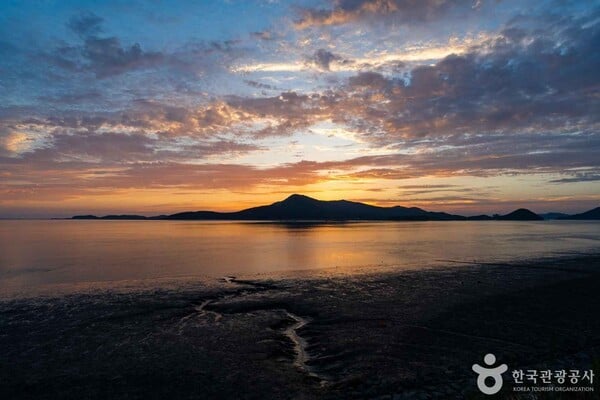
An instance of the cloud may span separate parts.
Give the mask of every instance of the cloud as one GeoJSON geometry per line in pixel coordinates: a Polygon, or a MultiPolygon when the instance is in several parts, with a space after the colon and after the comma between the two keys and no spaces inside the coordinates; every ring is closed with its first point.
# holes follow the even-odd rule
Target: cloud
{"type": "MultiPolygon", "coordinates": [[[[130,188],[183,187],[195,189],[224,189],[255,188],[262,185],[281,186],[301,186],[327,181],[401,180],[426,177],[491,176],[502,174],[542,174],[573,173],[582,168],[600,168],[600,163],[593,152],[584,153],[586,142],[583,138],[579,144],[580,150],[561,150],[562,142],[557,142],[554,149],[546,153],[532,154],[525,150],[516,153],[508,147],[494,151],[484,146],[479,147],[436,151],[418,154],[397,154],[366,156],[337,161],[302,161],[265,168],[253,166],[209,162],[197,163],[208,155],[215,154],[221,157],[228,154],[258,150],[256,145],[228,141],[206,142],[200,141],[187,144],[162,142],[156,139],[131,135],[92,135],[55,137],[54,146],[23,154],[20,158],[0,157],[0,168],[4,173],[3,190],[32,188],[54,190],[58,187],[85,190],[100,188],[130,188]],[[21,182],[17,186],[9,182],[21,182]],[[172,145],[173,150],[164,149],[172,145]]],[[[405,185],[401,189],[415,192],[448,191],[459,192],[463,191],[450,185],[405,185]]]]}
{"type": "MultiPolygon", "coordinates": [[[[432,65],[414,67],[407,75],[392,75],[371,71],[360,72],[320,92],[290,91],[264,97],[227,96],[198,106],[170,105],[148,100],[136,100],[129,109],[109,112],[81,113],[65,112],[37,119],[38,124],[54,129],[124,132],[173,137],[260,139],[306,132],[318,123],[331,123],[343,126],[360,142],[387,151],[430,153],[430,158],[447,157],[446,163],[456,157],[483,156],[481,165],[497,163],[496,169],[520,168],[545,167],[559,154],[581,166],[581,161],[592,162],[586,154],[600,146],[597,130],[600,120],[595,110],[600,107],[593,88],[599,77],[600,58],[595,50],[600,42],[600,27],[593,14],[581,19],[567,17],[544,20],[527,29],[513,22],[498,35],[476,44],[463,54],[449,56],[432,65]]],[[[314,55],[323,68],[330,66],[339,56],[324,50],[314,55]]],[[[275,89],[247,81],[252,86],[263,89],[275,89]]],[[[397,173],[374,170],[372,174],[397,173]]],[[[474,166],[479,161],[473,157],[474,166]]]]}
{"type": "Polygon", "coordinates": [[[77,35],[78,41],[74,43],[63,41],[49,52],[43,51],[41,59],[70,72],[92,72],[96,78],[104,79],[121,75],[126,73],[143,70],[151,70],[155,71],[171,69],[181,75],[191,75],[197,79],[199,75],[226,67],[226,63],[234,59],[242,50],[238,48],[239,40],[230,39],[206,41],[196,40],[190,40],[178,48],[169,50],[151,51],[144,49],[140,43],[136,42],[125,44],[120,37],[106,34],[103,28],[104,19],[92,13],[88,13],[75,16],[68,20],[66,25],[69,30],[77,35]]]}
{"type": "Polygon", "coordinates": [[[274,40],[277,36],[274,32],[267,30],[262,31],[252,32],[251,35],[254,38],[261,40],[270,41],[274,40]]]}
{"type": "Polygon", "coordinates": [[[323,119],[321,112],[328,113],[327,108],[320,108],[319,100],[319,95],[311,96],[290,91],[281,93],[277,96],[258,98],[250,98],[233,96],[225,100],[227,106],[239,113],[245,115],[246,120],[253,120],[260,123],[257,128],[247,132],[255,138],[262,138],[272,136],[288,136],[300,129],[309,128],[315,121],[315,119],[323,119]]]}
{"type": "Polygon", "coordinates": [[[400,189],[406,190],[423,189],[450,189],[458,187],[456,186],[458,185],[446,184],[432,184],[430,185],[404,185],[397,187],[400,189]]]}
{"type": "Polygon", "coordinates": [[[406,71],[410,65],[415,65],[436,62],[450,55],[459,55],[470,51],[475,45],[484,43],[490,39],[490,34],[480,33],[474,36],[468,36],[460,38],[453,37],[445,42],[432,42],[407,45],[390,50],[371,51],[364,55],[351,58],[344,58],[325,49],[318,49],[312,55],[305,57],[303,62],[299,60],[283,62],[254,62],[232,66],[231,73],[274,72],[309,72],[315,69],[337,72],[354,72],[373,71],[377,70],[391,72],[406,71]]]}
{"type": "Polygon", "coordinates": [[[82,15],[73,16],[67,23],[67,27],[75,33],[82,37],[86,37],[95,36],[102,32],[102,24],[104,20],[100,17],[92,13],[80,14],[82,15]]]}
{"type": "Polygon", "coordinates": [[[28,137],[25,133],[19,132],[11,132],[3,137],[1,141],[2,146],[7,152],[12,153],[19,153],[27,149],[27,145],[28,137]]]}
{"type": "MultiPolygon", "coordinates": [[[[482,137],[472,146],[461,142],[462,138],[458,137],[454,147],[404,154],[371,155],[336,161],[299,161],[263,168],[251,165],[227,163],[231,155],[260,149],[256,144],[230,141],[182,140],[169,140],[137,134],[93,133],[85,135],[56,135],[50,147],[38,148],[19,157],[0,156],[0,169],[3,178],[0,184],[0,192],[4,201],[20,201],[42,198],[58,201],[76,196],[94,195],[103,190],[109,193],[121,190],[148,190],[170,188],[197,190],[253,190],[263,187],[296,188],[328,181],[346,182],[347,184],[419,178],[473,176],[485,177],[501,175],[562,174],[579,174],[582,169],[597,171],[600,167],[600,162],[595,155],[597,146],[583,135],[564,140],[559,134],[548,139],[541,153],[530,152],[536,145],[531,136],[513,144],[509,142],[490,147],[482,137]]],[[[474,192],[448,184],[426,185],[406,184],[399,187],[411,196],[448,192],[457,202],[466,201],[467,197],[452,194],[474,192]]]]}
{"type": "Polygon", "coordinates": [[[311,56],[307,60],[310,64],[314,64],[318,68],[326,71],[330,71],[330,66],[333,62],[342,63],[348,63],[348,61],[343,59],[342,57],[324,49],[319,49],[311,56]]]}
{"type": "Polygon", "coordinates": [[[300,18],[295,21],[295,27],[300,30],[314,27],[342,25],[357,21],[383,17],[392,19],[396,23],[405,23],[416,24],[436,20],[455,9],[461,9],[465,11],[471,11],[479,7],[473,7],[476,3],[470,0],[423,0],[419,1],[405,0],[334,0],[330,9],[302,9],[300,18]]]}
{"type": "Polygon", "coordinates": [[[129,103],[130,107],[111,111],[81,111],[67,110],[46,115],[30,115],[31,111],[29,108],[7,112],[10,116],[6,117],[4,121],[0,120],[0,124],[15,127],[19,126],[25,129],[42,130],[49,132],[76,134],[81,132],[90,133],[132,133],[165,137],[189,136],[196,138],[213,139],[218,136],[226,136],[233,128],[241,135],[246,128],[246,121],[251,119],[249,114],[243,110],[232,106],[222,101],[216,101],[201,105],[188,107],[166,104],[154,101],[140,99],[129,103]]]}
{"type": "Polygon", "coordinates": [[[251,80],[244,80],[244,84],[245,83],[250,86],[258,89],[271,90],[280,90],[275,86],[251,80]]]}
{"type": "Polygon", "coordinates": [[[344,105],[350,110],[353,118],[350,122],[380,144],[410,138],[456,134],[474,134],[486,132],[504,132],[514,134],[524,131],[567,131],[592,130],[599,121],[598,116],[593,110],[599,108],[598,99],[590,89],[600,77],[600,58],[594,50],[600,43],[600,31],[598,22],[589,24],[586,20],[563,19],[545,28],[559,32],[556,37],[541,36],[536,32],[526,32],[526,39],[518,39],[507,33],[461,56],[449,56],[432,66],[420,66],[413,69],[408,80],[389,77],[373,72],[362,73],[348,79],[348,96],[344,105]],[[556,46],[557,40],[562,46],[556,46]]]}
{"type": "MultiPolygon", "coordinates": [[[[593,89],[600,78],[600,57],[596,50],[600,42],[600,25],[597,12],[581,18],[565,17],[548,17],[526,22],[528,27],[512,22],[499,34],[477,42],[461,55],[449,55],[435,64],[414,67],[407,75],[391,75],[373,71],[364,71],[348,78],[344,84],[319,93],[298,95],[291,101],[284,102],[277,96],[258,99],[238,99],[227,104],[255,115],[278,118],[282,136],[289,134],[289,129],[307,127],[316,122],[327,120],[347,126],[373,146],[401,145],[405,141],[426,138],[437,140],[436,145],[442,146],[445,138],[463,134],[466,141],[471,141],[474,135],[488,135],[496,141],[509,141],[520,135],[535,131],[540,133],[532,143],[539,143],[546,133],[596,133],[600,120],[597,111],[600,105],[593,89]]],[[[327,69],[338,56],[324,51],[313,56],[314,62],[327,69]]],[[[276,128],[264,132],[278,134],[276,128]]]]}
{"type": "MultiPolygon", "coordinates": [[[[152,162],[158,160],[165,162],[198,161],[213,155],[226,156],[236,154],[241,154],[261,149],[258,145],[224,140],[215,140],[211,141],[187,139],[179,141],[163,140],[149,137],[142,134],[120,134],[116,133],[104,134],[93,133],[91,134],[61,134],[53,136],[49,141],[51,145],[32,149],[26,154],[21,154],[21,160],[32,164],[47,163],[81,162],[86,164],[109,165],[116,165],[137,162],[152,162]]],[[[13,152],[21,152],[27,138],[25,134],[8,136],[7,149],[13,152]]]]}
{"type": "Polygon", "coordinates": [[[143,51],[139,43],[135,43],[129,46],[122,46],[120,39],[114,36],[99,36],[103,31],[102,27],[103,19],[94,14],[84,14],[70,18],[66,25],[69,29],[78,35],[83,44],[76,46],[62,46],[54,52],[52,59],[56,64],[64,68],[79,71],[92,71],[99,79],[124,73],[128,71],[154,66],[162,62],[165,56],[161,53],[143,51]]]}
{"type": "Polygon", "coordinates": [[[100,78],[123,73],[129,70],[142,68],[155,65],[163,60],[163,55],[157,52],[146,52],[142,51],[141,46],[137,43],[125,48],[121,46],[119,39],[115,37],[103,38],[90,37],[86,38],[82,54],[88,61],[84,68],[90,69],[100,78]]]}
{"type": "MultiPolygon", "coordinates": [[[[47,83],[33,82],[34,101],[29,104],[18,97],[0,106],[0,191],[5,198],[35,199],[45,193],[53,199],[98,191],[179,187],[197,190],[240,190],[278,187],[283,190],[325,182],[351,186],[365,183],[396,188],[402,179],[513,175],[539,175],[555,184],[598,181],[600,143],[597,88],[600,68],[598,10],[575,17],[561,14],[515,18],[497,32],[477,35],[476,40],[425,42],[411,49],[398,46],[395,52],[370,52],[347,59],[348,47],[336,46],[307,33],[291,32],[316,40],[305,48],[296,49],[295,59],[283,58],[250,71],[253,79],[228,75],[222,80],[197,78],[235,58],[243,45],[236,41],[193,42],[173,50],[156,52],[103,31],[103,19],[92,14],[76,17],[67,24],[73,35],[53,48],[54,69],[42,64],[47,83]],[[306,147],[301,154],[309,160],[294,162],[298,149],[284,155],[277,143],[293,140],[306,147]],[[418,53],[418,60],[407,62],[397,69],[379,67],[407,59],[410,50],[418,53]],[[329,153],[310,150],[319,146],[335,149],[329,153]],[[68,77],[55,84],[49,81],[57,76],[68,77]],[[334,161],[323,161],[336,150],[334,161]],[[336,128],[344,134],[332,135],[336,128]],[[210,84],[218,93],[210,93],[210,84]]],[[[397,18],[401,24],[412,11],[418,20],[431,21],[468,6],[470,2],[411,2],[339,1],[319,15],[305,10],[312,22],[305,27],[332,24],[331,18],[366,21],[372,18],[397,18]]],[[[414,196],[449,194],[457,201],[477,200],[469,190],[448,185],[404,185],[399,189],[414,196]]],[[[269,49],[282,43],[260,43],[269,49]]],[[[19,92],[30,93],[24,83],[19,92]]]]}
{"type": "Polygon", "coordinates": [[[592,182],[596,181],[600,181],[600,173],[597,171],[593,172],[575,172],[572,176],[553,180],[550,180],[549,183],[561,184],[566,183],[592,182]]]}

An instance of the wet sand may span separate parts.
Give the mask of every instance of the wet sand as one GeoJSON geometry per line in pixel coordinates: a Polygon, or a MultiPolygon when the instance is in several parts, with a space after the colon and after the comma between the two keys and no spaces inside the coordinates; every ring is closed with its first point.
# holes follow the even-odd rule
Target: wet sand
{"type": "MultiPolygon", "coordinates": [[[[480,398],[470,366],[491,352],[511,369],[600,369],[600,255],[575,255],[560,258],[505,264],[465,264],[447,260],[448,267],[415,271],[370,273],[341,276],[249,280],[232,277],[211,284],[191,283],[183,288],[124,292],[108,291],[52,297],[11,299],[0,302],[0,394],[1,398],[72,399],[202,398],[245,399],[381,398],[385,399],[480,398]]],[[[507,391],[501,398],[519,398],[507,391]]],[[[590,394],[565,398],[595,398],[590,394]]]]}

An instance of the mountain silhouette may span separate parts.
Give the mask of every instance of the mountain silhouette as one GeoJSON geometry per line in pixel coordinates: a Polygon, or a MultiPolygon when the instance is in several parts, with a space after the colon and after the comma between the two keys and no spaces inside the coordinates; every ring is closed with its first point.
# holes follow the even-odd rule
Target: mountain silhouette
{"type": "Polygon", "coordinates": [[[144,216],[138,215],[130,215],[124,214],[122,215],[108,215],[100,217],[93,215],[81,215],[72,217],[72,219],[100,219],[121,220],[134,220],[147,219],[149,218],[144,216]]]}
{"type": "Polygon", "coordinates": [[[600,207],[597,207],[593,209],[583,213],[562,217],[559,219],[566,220],[600,220],[600,207]]]}
{"type": "Polygon", "coordinates": [[[501,216],[496,216],[495,219],[499,220],[522,221],[528,221],[543,220],[543,218],[529,210],[528,209],[520,208],[508,214],[501,216]]]}
{"type": "MultiPolygon", "coordinates": [[[[233,220],[298,221],[321,221],[368,220],[434,221],[471,220],[483,221],[490,220],[500,220],[527,221],[542,220],[543,218],[529,210],[521,208],[502,216],[495,216],[481,215],[468,217],[440,212],[433,212],[414,207],[404,207],[400,206],[382,207],[344,200],[323,201],[299,194],[293,194],[285,199],[268,205],[254,207],[234,212],[194,211],[182,212],[170,215],[161,215],[149,217],[137,215],[109,215],[100,217],[93,215],[83,215],[73,216],[72,219],[103,219],[126,220],[233,220]]],[[[600,219],[600,206],[585,213],[565,217],[560,219],[600,219]]]]}
{"type": "Polygon", "coordinates": [[[416,207],[408,208],[399,206],[389,207],[379,207],[345,200],[323,201],[299,194],[294,194],[283,200],[269,205],[255,207],[236,212],[222,213],[203,211],[178,213],[166,217],[166,219],[205,219],[228,220],[461,220],[466,218],[461,216],[437,212],[429,212],[416,207]]]}

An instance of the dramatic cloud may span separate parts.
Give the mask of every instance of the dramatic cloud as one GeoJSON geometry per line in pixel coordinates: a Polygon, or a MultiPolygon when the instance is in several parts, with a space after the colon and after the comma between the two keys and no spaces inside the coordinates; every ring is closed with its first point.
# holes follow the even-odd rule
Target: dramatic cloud
{"type": "Polygon", "coordinates": [[[150,66],[157,62],[161,61],[162,57],[161,53],[151,53],[143,52],[139,44],[136,43],[128,48],[122,48],[119,41],[116,37],[104,38],[99,38],[91,37],[86,39],[82,55],[90,62],[84,67],[91,69],[100,78],[125,72],[131,69],[142,68],[146,66],[150,66]]]}
{"type": "Polygon", "coordinates": [[[435,20],[456,8],[465,10],[476,9],[480,3],[469,0],[423,0],[419,1],[407,0],[335,0],[330,9],[305,9],[301,11],[301,16],[295,23],[296,29],[304,29],[316,26],[326,26],[348,24],[358,20],[379,17],[393,18],[394,22],[416,24],[435,20]]]}
{"type": "Polygon", "coordinates": [[[138,42],[123,48],[118,37],[103,37],[99,36],[102,31],[102,25],[103,19],[93,14],[88,14],[72,18],[66,25],[79,36],[84,43],[80,46],[59,48],[55,54],[55,59],[58,65],[80,71],[88,70],[93,72],[100,78],[121,74],[130,70],[152,66],[163,61],[164,55],[158,52],[144,52],[138,42]]]}
{"type": "Polygon", "coordinates": [[[585,21],[556,21],[554,28],[563,27],[560,37],[561,46],[556,46],[555,38],[530,36],[523,32],[524,37],[518,38],[507,32],[486,44],[483,49],[460,56],[450,56],[433,66],[423,66],[412,69],[409,81],[383,77],[375,73],[364,73],[349,80],[352,99],[360,98],[368,105],[354,111],[364,117],[355,124],[378,141],[387,142],[403,138],[462,133],[474,133],[504,131],[512,134],[524,130],[564,130],[569,131],[594,130],[599,117],[593,110],[599,107],[598,99],[590,88],[599,80],[600,58],[595,50],[600,43],[598,24],[587,25],[585,21]],[[370,105],[367,99],[377,96],[386,101],[370,105]]]}
{"type": "MultiPolygon", "coordinates": [[[[305,127],[311,120],[330,119],[351,126],[367,140],[376,145],[391,145],[405,140],[433,136],[494,134],[503,133],[506,137],[533,131],[575,133],[596,131],[599,118],[596,112],[600,105],[593,88],[600,79],[600,58],[595,50],[600,44],[600,28],[595,15],[584,19],[561,18],[553,20],[545,26],[553,35],[541,35],[537,29],[530,31],[510,26],[495,37],[459,56],[452,55],[431,66],[420,66],[412,69],[408,77],[389,77],[376,72],[363,72],[349,78],[346,85],[321,94],[303,95],[284,93],[279,97],[237,100],[230,105],[258,115],[266,115],[284,119],[289,126],[305,127]]],[[[325,51],[315,54],[314,61],[326,69],[337,56],[325,51]]],[[[288,134],[287,129],[281,129],[281,134],[288,134]]]]}
{"type": "Polygon", "coordinates": [[[235,193],[286,193],[304,191],[315,194],[342,193],[388,205],[399,199],[454,205],[508,204],[511,200],[588,205],[598,200],[599,154],[600,10],[597,6],[550,0],[542,6],[530,1],[481,2],[453,0],[334,0],[317,9],[277,3],[248,8],[233,14],[216,12],[220,5],[201,3],[163,9],[164,19],[150,18],[145,6],[127,15],[125,24],[122,9],[109,2],[92,12],[67,6],[54,16],[43,4],[26,12],[32,23],[24,23],[24,15],[8,7],[0,31],[0,195],[0,210],[31,206],[57,206],[62,202],[155,192],[168,197],[200,192],[230,197],[235,193]]]}

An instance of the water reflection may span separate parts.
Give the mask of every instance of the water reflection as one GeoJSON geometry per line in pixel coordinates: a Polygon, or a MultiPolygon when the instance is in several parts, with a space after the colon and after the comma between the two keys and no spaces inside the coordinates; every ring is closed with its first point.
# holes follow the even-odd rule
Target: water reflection
{"type": "Polygon", "coordinates": [[[0,289],[37,287],[46,284],[167,278],[186,276],[215,277],[231,274],[271,273],[277,271],[338,269],[380,266],[391,268],[416,268],[441,264],[440,260],[485,261],[504,261],[516,258],[546,256],[558,252],[599,250],[600,246],[600,224],[594,222],[568,221],[521,222],[497,221],[413,222],[242,222],[149,221],[0,221],[0,289]]]}
{"type": "Polygon", "coordinates": [[[283,227],[287,229],[292,230],[312,229],[325,227],[332,226],[350,226],[358,224],[363,224],[366,222],[354,221],[318,221],[313,221],[243,221],[239,222],[240,224],[259,225],[265,225],[277,227],[283,227]]]}

